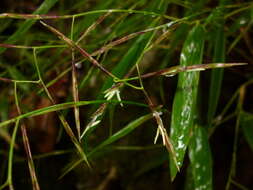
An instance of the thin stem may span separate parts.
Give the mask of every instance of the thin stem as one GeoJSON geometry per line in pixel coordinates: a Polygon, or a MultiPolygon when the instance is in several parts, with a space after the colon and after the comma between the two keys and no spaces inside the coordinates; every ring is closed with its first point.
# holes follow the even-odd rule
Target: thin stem
{"type": "MultiPolygon", "coordinates": [[[[187,66],[181,66],[179,65],[152,72],[141,75],[140,74],[140,78],[144,79],[156,76],[161,76],[172,77],[182,72],[188,72],[203,71],[208,69],[223,68],[237,66],[247,65],[247,63],[210,63],[208,64],[195,65],[187,66]]],[[[124,82],[128,81],[139,80],[139,79],[139,75],[135,77],[128,78],[122,79],[115,79],[115,82],[124,82]]]]}
{"type": "Polygon", "coordinates": [[[91,31],[96,28],[96,26],[100,24],[105,18],[111,14],[111,12],[107,12],[107,13],[99,17],[97,21],[95,22],[90,26],[88,28],[81,36],[77,41],[76,43],[79,44],[81,40],[83,40],[90,32],[91,31]]]}
{"type": "MultiPolygon", "coordinates": [[[[120,103],[119,101],[109,100],[111,101],[103,100],[95,100],[93,101],[81,101],[74,103],[76,102],[68,102],[60,104],[57,104],[39,109],[23,114],[8,120],[4,121],[0,123],[0,128],[15,122],[19,119],[20,120],[26,118],[34,117],[35,116],[42,115],[47,113],[54,112],[70,108],[72,108],[76,105],[77,106],[81,106],[93,104],[109,103],[107,102],[114,103],[120,103]]],[[[143,107],[147,107],[147,105],[141,103],[129,101],[121,101],[125,104],[130,104],[139,106],[143,107]]]]}
{"type": "MultiPolygon", "coordinates": [[[[31,178],[32,182],[33,189],[36,190],[40,190],[40,188],[36,175],[34,164],[31,151],[30,145],[26,129],[26,126],[23,124],[21,124],[21,130],[23,142],[24,146],[28,161],[28,165],[31,178]]],[[[14,90],[15,102],[18,113],[20,115],[22,114],[20,109],[19,104],[17,93],[17,84],[18,83],[14,82],[14,90]]]]}
{"type": "Polygon", "coordinates": [[[0,43],[0,47],[9,48],[24,49],[34,49],[34,48],[38,49],[42,49],[57,48],[65,48],[68,46],[64,45],[51,45],[35,46],[28,46],[20,45],[6,44],[0,43]]]}
{"type": "Polygon", "coordinates": [[[242,185],[233,180],[231,180],[231,183],[235,185],[237,187],[242,190],[249,190],[249,189],[242,185]]]}
{"type": "MultiPolygon", "coordinates": [[[[63,34],[54,28],[41,21],[40,21],[44,26],[54,33],[61,39],[66,43],[72,48],[78,51],[86,58],[95,66],[101,70],[103,72],[114,79],[115,80],[120,80],[117,77],[105,68],[95,59],[88,53],[77,44],[75,42],[68,38],[63,34]]],[[[134,87],[134,86],[126,82],[122,82],[125,84],[136,89],[138,89],[138,87],[134,87]]]]}
{"type": "Polygon", "coordinates": [[[234,15],[239,13],[240,12],[244,11],[253,7],[253,3],[252,3],[247,6],[243,7],[239,9],[236,9],[236,10],[229,13],[225,16],[225,20],[226,19],[234,15]]]}
{"type": "Polygon", "coordinates": [[[113,78],[118,78],[115,76],[106,69],[101,65],[99,64],[97,60],[96,60],[87,52],[83,49],[77,44],[75,42],[68,38],[63,34],[51,26],[41,21],[39,22],[52,32],[58,36],[61,39],[68,45],[72,48],[80,52],[81,54],[82,55],[90,61],[93,65],[97,67],[106,74],[112,77],[113,78]]]}
{"type": "Polygon", "coordinates": [[[139,67],[137,62],[136,66],[139,78],[138,76],[139,80],[139,82],[141,87],[140,88],[143,92],[148,102],[148,104],[150,107],[153,112],[153,110],[154,104],[153,104],[151,99],[148,94],[144,88],[143,83],[141,77],[141,76],[140,72],[139,67]]]}
{"type": "Polygon", "coordinates": [[[236,173],[236,164],[237,156],[236,158],[237,153],[238,137],[239,133],[239,129],[241,118],[242,107],[245,95],[245,87],[241,88],[240,87],[239,96],[238,104],[237,106],[238,114],[236,122],[235,131],[235,135],[234,139],[233,148],[232,158],[230,170],[228,180],[226,186],[226,190],[229,190],[230,186],[231,182],[232,184],[232,179],[235,177],[236,173]]]}
{"type": "MultiPolygon", "coordinates": [[[[78,102],[79,100],[78,86],[77,79],[76,69],[75,62],[75,52],[73,48],[71,49],[72,61],[72,91],[74,102],[78,102]]],[[[74,110],[75,122],[77,133],[79,141],[80,143],[81,137],[80,139],[81,134],[80,129],[80,119],[79,108],[80,107],[74,106],[74,110]]],[[[73,17],[71,27],[71,40],[73,40],[74,27],[75,17],[73,17]]]]}
{"type": "Polygon", "coordinates": [[[12,181],[12,173],[13,159],[13,155],[15,144],[15,142],[17,131],[19,124],[19,120],[17,120],[13,131],[11,140],[9,153],[8,160],[8,171],[7,178],[6,182],[2,185],[0,187],[1,190],[5,188],[6,186],[10,186],[9,187],[10,190],[14,190],[13,184],[12,181]]]}
{"type": "Polygon", "coordinates": [[[14,128],[11,141],[9,154],[8,169],[8,179],[9,187],[11,190],[15,189],[13,188],[12,179],[12,167],[13,163],[12,163],[13,161],[14,149],[16,136],[19,124],[19,120],[17,120],[14,128]]]}
{"type": "MultiPolygon", "coordinates": [[[[71,139],[71,140],[75,146],[78,152],[82,158],[86,163],[89,168],[90,168],[90,164],[89,163],[86,155],[82,149],[81,145],[80,145],[78,140],[76,139],[74,134],[71,128],[66,120],[60,111],[56,111],[57,114],[66,132],[71,139]]],[[[43,87],[48,97],[54,106],[55,104],[55,102],[47,88],[42,79],[38,65],[38,63],[36,54],[36,50],[35,48],[33,52],[34,54],[34,61],[37,72],[39,79],[40,80],[43,87]]]]}
{"type": "Polygon", "coordinates": [[[108,13],[120,13],[139,14],[149,15],[152,16],[163,17],[167,19],[173,20],[177,20],[177,18],[162,14],[154,13],[156,12],[146,11],[137,10],[127,9],[108,9],[106,10],[98,10],[85,12],[71,15],[61,15],[63,16],[57,15],[44,15],[28,14],[24,14],[8,13],[4,13],[0,14],[0,19],[4,18],[23,19],[32,19],[36,20],[47,19],[69,19],[75,17],[80,17],[93,14],[108,13]]]}
{"type": "MultiPolygon", "coordinates": [[[[55,78],[46,84],[46,88],[47,88],[54,84],[60,79],[64,76],[69,72],[72,70],[72,66],[68,68],[62,72],[55,78]]],[[[41,89],[37,92],[38,94],[43,93],[41,92],[45,89],[41,89]]]]}

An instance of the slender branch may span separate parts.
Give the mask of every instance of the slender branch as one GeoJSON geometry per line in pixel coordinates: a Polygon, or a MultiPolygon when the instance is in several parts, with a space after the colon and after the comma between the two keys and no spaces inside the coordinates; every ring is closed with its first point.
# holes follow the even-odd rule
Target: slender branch
{"type": "Polygon", "coordinates": [[[99,64],[97,60],[96,60],[87,52],[78,45],[75,42],[68,38],[63,34],[51,26],[47,24],[42,21],[39,22],[42,24],[52,32],[58,36],[61,39],[68,45],[72,48],[78,51],[85,57],[95,66],[97,67],[102,71],[113,78],[118,78],[115,76],[106,69],[101,65],[99,64]]]}
{"type": "MultiPolygon", "coordinates": [[[[143,79],[148,78],[156,76],[163,76],[170,77],[175,76],[175,75],[180,73],[181,72],[190,72],[199,71],[203,71],[207,69],[224,68],[230,67],[237,66],[247,65],[247,63],[210,63],[208,64],[195,65],[187,66],[181,66],[179,65],[157,71],[152,72],[144,74],[140,76],[143,79]]],[[[117,79],[114,81],[119,82],[127,81],[138,80],[139,78],[139,76],[135,76],[137,77],[132,77],[130,78],[117,80],[117,79]]]]}
{"type": "MultiPolygon", "coordinates": [[[[31,178],[32,182],[33,189],[36,190],[40,190],[40,187],[37,178],[36,174],[33,160],[31,150],[29,141],[26,129],[26,127],[22,122],[21,126],[21,130],[23,142],[24,146],[28,161],[28,165],[31,178]]],[[[19,104],[17,93],[17,84],[18,83],[14,82],[14,90],[15,102],[18,113],[20,115],[22,114],[20,109],[19,104]]]]}
{"type": "MultiPolygon", "coordinates": [[[[89,168],[90,168],[90,165],[88,161],[87,157],[78,141],[75,136],[71,128],[66,120],[60,111],[56,111],[57,114],[59,119],[61,122],[65,130],[65,131],[68,135],[75,146],[78,152],[82,158],[86,163],[89,168]]],[[[42,79],[41,74],[39,69],[38,64],[36,53],[36,49],[35,48],[33,52],[34,56],[34,61],[37,73],[40,81],[48,97],[52,103],[53,104],[55,105],[56,104],[52,96],[46,86],[43,80],[42,79]]],[[[75,103],[74,105],[76,106],[75,103]]]]}
{"type": "Polygon", "coordinates": [[[45,19],[69,19],[75,17],[81,17],[87,15],[105,13],[120,13],[139,14],[149,15],[152,16],[163,17],[167,19],[173,20],[177,20],[177,18],[166,15],[160,14],[153,12],[148,11],[144,11],[129,9],[108,9],[106,10],[98,10],[85,12],[77,14],[69,15],[44,15],[28,14],[24,14],[8,13],[4,13],[0,14],[0,19],[6,18],[21,19],[32,19],[36,20],[45,19]]]}
{"type": "Polygon", "coordinates": [[[95,27],[99,25],[105,18],[111,14],[111,12],[107,12],[107,13],[99,17],[97,21],[92,24],[92,25],[88,27],[88,29],[84,31],[84,32],[81,36],[77,41],[76,43],[78,44],[80,41],[84,39],[84,37],[88,35],[88,33],[94,29],[95,29],[95,27]]]}
{"type": "MultiPolygon", "coordinates": [[[[78,87],[77,78],[75,62],[75,52],[73,48],[71,50],[72,64],[71,62],[72,68],[72,91],[74,102],[78,102],[79,100],[79,96],[78,87]]],[[[74,107],[74,112],[75,122],[78,138],[80,143],[81,137],[80,139],[81,134],[80,129],[80,118],[79,107],[75,106],[74,107]]],[[[74,27],[75,17],[73,17],[71,27],[71,40],[73,40],[74,27]]]]}

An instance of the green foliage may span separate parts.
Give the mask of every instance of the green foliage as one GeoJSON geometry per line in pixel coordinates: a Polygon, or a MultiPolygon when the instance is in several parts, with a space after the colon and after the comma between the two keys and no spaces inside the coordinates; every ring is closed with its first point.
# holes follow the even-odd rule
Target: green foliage
{"type": "Polygon", "coordinates": [[[253,128],[252,126],[253,118],[252,114],[246,112],[242,112],[240,118],[241,116],[241,123],[240,121],[242,129],[242,130],[246,140],[251,148],[252,150],[253,148],[253,128]]]}
{"type": "Polygon", "coordinates": [[[201,126],[195,126],[193,130],[193,135],[191,141],[189,145],[189,156],[191,164],[191,170],[193,177],[194,189],[204,189],[209,190],[213,188],[212,183],[212,158],[210,149],[209,145],[208,136],[207,132],[205,128],[201,126]]]}
{"type": "Polygon", "coordinates": [[[241,189],[247,189],[252,182],[240,178],[241,174],[249,175],[247,170],[237,170],[242,162],[236,162],[245,158],[238,148],[239,142],[247,142],[242,146],[253,148],[252,105],[249,101],[252,93],[252,70],[248,68],[252,63],[252,46],[253,3],[245,1],[235,2],[226,0],[214,1],[147,0],[105,1],[100,0],[72,1],[46,0],[42,2],[31,0],[20,3],[8,2],[2,5],[5,13],[0,13],[0,83],[1,87],[0,100],[0,141],[1,145],[0,154],[0,189],[74,189],[112,189],[111,184],[119,181],[118,189],[183,189],[229,189],[235,186],[241,189]],[[223,152],[227,152],[225,164],[216,158],[224,157],[223,152]],[[230,163],[229,172],[221,166],[230,163]],[[225,183],[220,183],[217,176],[223,176],[225,183]],[[213,164],[222,169],[213,171],[213,164]],[[217,142],[229,147],[216,146],[217,142]]]}
{"type": "MultiPolygon", "coordinates": [[[[190,133],[192,130],[194,123],[194,118],[196,114],[196,107],[198,90],[199,78],[199,72],[183,72],[179,74],[177,88],[173,103],[171,125],[171,139],[173,143],[175,150],[178,163],[177,163],[181,168],[186,149],[188,145],[190,138],[190,133]]],[[[202,59],[204,46],[204,31],[201,25],[197,25],[190,31],[184,44],[180,57],[180,65],[185,66],[193,65],[197,65],[202,63],[202,59]]],[[[172,161],[170,162],[171,170],[171,176],[172,180],[176,177],[177,169],[172,161]]]]}

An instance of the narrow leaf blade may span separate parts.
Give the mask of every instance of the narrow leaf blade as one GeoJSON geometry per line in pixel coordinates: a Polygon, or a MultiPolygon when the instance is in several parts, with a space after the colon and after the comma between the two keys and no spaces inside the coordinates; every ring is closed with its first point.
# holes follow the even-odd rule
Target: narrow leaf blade
{"type": "MultiPolygon", "coordinates": [[[[223,73],[224,69],[215,69],[211,71],[211,78],[209,95],[208,106],[207,121],[210,126],[212,120],[215,115],[220,95],[221,87],[222,87],[223,73]]],[[[216,62],[224,62],[225,60],[225,52],[226,49],[225,44],[226,40],[225,35],[223,23],[224,23],[224,20],[218,20],[220,21],[218,27],[214,30],[216,30],[214,37],[215,37],[214,54],[213,61],[216,62]]]]}
{"type": "Polygon", "coordinates": [[[246,140],[248,143],[252,151],[253,151],[253,114],[252,114],[245,112],[241,112],[241,117],[240,115],[241,121],[240,119],[240,124],[242,128],[242,130],[246,140]]]}
{"type": "MultiPolygon", "coordinates": [[[[183,72],[179,74],[178,79],[178,83],[176,93],[173,101],[172,116],[170,136],[175,150],[178,163],[177,163],[180,168],[184,158],[185,152],[189,142],[190,138],[190,131],[192,130],[194,117],[196,111],[197,89],[198,91],[199,72],[197,71],[195,72],[183,72]]],[[[184,44],[180,59],[180,66],[187,66],[195,64],[201,64],[202,60],[203,51],[204,43],[204,33],[203,29],[200,25],[196,25],[190,32],[184,44]]],[[[173,180],[178,172],[177,167],[170,158],[170,165],[171,179],[173,180]]]]}
{"type": "Polygon", "coordinates": [[[189,154],[191,165],[191,170],[193,177],[194,185],[194,189],[205,190],[212,190],[212,160],[211,153],[208,140],[208,136],[207,132],[204,128],[200,126],[196,126],[196,127],[193,133],[193,136],[190,142],[189,147],[189,154]]]}
{"type": "Polygon", "coordinates": [[[152,114],[147,114],[133,121],[119,131],[114,134],[104,141],[99,145],[95,148],[94,149],[93,151],[88,154],[88,158],[89,157],[99,150],[108,145],[111,144],[116,141],[120,139],[125,136],[131,132],[136,128],[142,124],[146,121],[152,118],[153,117],[152,114]]]}

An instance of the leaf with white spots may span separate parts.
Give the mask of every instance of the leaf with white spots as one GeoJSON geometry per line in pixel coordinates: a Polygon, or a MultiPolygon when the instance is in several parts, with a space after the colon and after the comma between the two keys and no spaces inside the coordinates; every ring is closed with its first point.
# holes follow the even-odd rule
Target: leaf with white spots
{"type": "Polygon", "coordinates": [[[193,178],[194,184],[194,189],[197,190],[212,190],[212,158],[208,140],[208,136],[207,132],[204,128],[200,126],[196,126],[193,131],[193,135],[190,142],[189,147],[189,153],[191,170],[193,178]]]}
{"type": "MultiPolygon", "coordinates": [[[[178,166],[181,167],[182,165],[186,149],[188,145],[190,138],[190,131],[192,130],[195,112],[196,112],[196,104],[198,89],[199,71],[195,71],[191,72],[185,72],[179,73],[178,79],[178,83],[176,92],[173,103],[171,125],[171,129],[170,134],[172,143],[174,147],[176,155],[176,159],[178,162],[178,166]]],[[[181,53],[180,60],[180,66],[186,66],[197,65],[201,64],[202,60],[204,43],[204,30],[200,25],[196,25],[190,32],[185,42],[181,53]]],[[[174,179],[178,171],[176,164],[171,159],[170,164],[171,179],[174,179]]]]}

